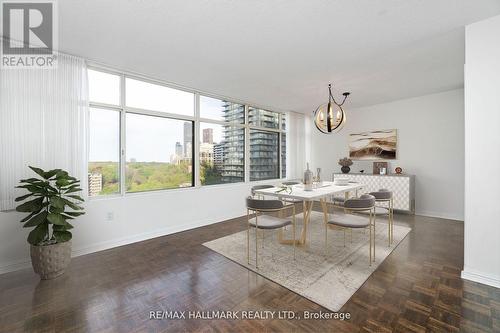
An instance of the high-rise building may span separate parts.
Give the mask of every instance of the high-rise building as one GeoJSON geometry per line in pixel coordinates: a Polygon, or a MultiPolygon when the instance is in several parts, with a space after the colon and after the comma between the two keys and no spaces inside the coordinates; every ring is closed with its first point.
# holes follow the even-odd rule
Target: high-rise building
{"type": "Polygon", "coordinates": [[[223,161],[224,155],[224,143],[222,142],[223,143],[214,144],[213,147],[213,153],[214,165],[219,168],[222,167],[224,160],[223,161]]]}
{"type": "Polygon", "coordinates": [[[185,149],[184,158],[189,159],[193,158],[192,157],[192,142],[186,142],[184,149],[185,149]]]}
{"type": "Polygon", "coordinates": [[[170,156],[170,163],[174,164],[178,164],[184,157],[183,147],[181,143],[180,142],[176,142],[175,147],[175,153],[170,156]]]}
{"type": "MultiPolygon", "coordinates": [[[[214,160],[222,158],[222,165],[221,170],[222,182],[239,182],[244,181],[245,177],[244,166],[245,133],[244,129],[228,125],[223,126],[223,140],[221,143],[221,147],[216,147],[219,151],[217,157],[214,156],[214,160]]],[[[225,101],[223,114],[224,120],[228,122],[244,123],[244,118],[243,105],[233,103],[225,101]]]]}
{"type": "Polygon", "coordinates": [[[184,146],[184,157],[189,157],[189,159],[192,155],[192,148],[193,128],[193,123],[191,122],[186,122],[188,121],[184,122],[183,135],[184,143],[183,148],[184,146]]]}
{"type": "MultiPolygon", "coordinates": [[[[213,144],[213,128],[202,129],[202,142],[200,146],[200,160],[205,163],[211,161],[220,175],[219,183],[241,182],[245,180],[245,128],[233,124],[243,124],[245,119],[244,105],[224,101],[222,113],[227,125],[222,125],[222,140],[218,143],[213,144]],[[207,152],[210,146],[212,149],[212,153],[207,152]]],[[[250,180],[273,179],[280,178],[280,163],[283,164],[283,175],[286,173],[284,169],[285,158],[283,153],[286,143],[284,134],[280,148],[280,132],[265,130],[265,128],[279,130],[280,115],[274,112],[258,109],[252,109],[252,114],[249,113],[249,124],[263,128],[262,130],[253,128],[248,131],[250,148],[248,152],[250,161],[250,180]],[[280,157],[280,149],[283,151],[280,157]]]]}
{"type": "Polygon", "coordinates": [[[98,173],[89,173],[88,176],[88,186],[89,196],[94,196],[99,195],[99,194],[102,190],[102,174],[98,173]]]}
{"type": "Polygon", "coordinates": [[[214,145],[210,143],[205,143],[205,142],[200,144],[200,163],[202,164],[213,165],[214,163],[214,145]]]}
{"type": "Polygon", "coordinates": [[[250,180],[259,180],[279,178],[279,159],[278,155],[279,139],[279,134],[274,132],[251,130],[250,133],[250,180]]]}
{"type": "MultiPolygon", "coordinates": [[[[251,129],[249,132],[250,152],[250,180],[259,180],[279,178],[280,162],[284,165],[285,159],[284,153],[281,159],[279,155],[284,145],[286,146],[285,136],[282,136],[282,145],[280,148],[280,133],[263,130],[251,129]]],[[[278,113],[261,109],[250,107],[248,114],[248,121],[250,125],[278,130],[279,126],[280,117],[278,113]]]]}
{"type": "Polygon", "coordinates": [[[183,154],[183,147],[180,142],[176,142],[175,149],[175,154],[178,156],[182,156],[183,154]]]}
{"type": "Polygon", "coordinates": [[[203,143],[213,144],[213,129],[211,128],[205,128],[207,129],[203,129],[203,143]]]}

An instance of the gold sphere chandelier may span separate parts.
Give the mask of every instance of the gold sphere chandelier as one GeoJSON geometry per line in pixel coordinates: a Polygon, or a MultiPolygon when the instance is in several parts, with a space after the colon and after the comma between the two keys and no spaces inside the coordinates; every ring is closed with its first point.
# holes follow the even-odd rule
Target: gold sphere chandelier
{"type": "Polygon", "coordinates": [[[345,91],[343,94],[344,98],[341,103],[337,103],[334,98],[332,94],[331,88],[331,84],[328,85],[329,95],[329,99],[328,103],[323,104],[318,107],[314,113],[314,122],[316,126],[322,133],[329,134],[340,131],[344,125],[346,121],[346,117],[345,112],[342,107],[350,93],[345,91]]]}

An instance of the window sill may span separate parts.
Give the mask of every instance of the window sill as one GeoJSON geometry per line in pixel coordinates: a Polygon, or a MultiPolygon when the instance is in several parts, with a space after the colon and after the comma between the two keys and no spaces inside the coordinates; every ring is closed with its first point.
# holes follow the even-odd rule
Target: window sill
{"type": "Polygon", "coordinates": [[[290,180],[287,177],[282,179],[278,179],[262,180],[245,182],[231,183],[222,184],[204,185],[194,186],[183,188],[163,189],[147,191],[127,193],[122,194],[104,195],[88,197],[87,202],[108,200],[112,200],[121,199],[129,197],[138,197],[150,195],[161,195],[171,193],[175,193],[187,191],[194,191],[215,188],[231,188],[245,186],[249,186],[249,187],[257,185],[269,183],[276,184],[279,182],[290,180]]]}

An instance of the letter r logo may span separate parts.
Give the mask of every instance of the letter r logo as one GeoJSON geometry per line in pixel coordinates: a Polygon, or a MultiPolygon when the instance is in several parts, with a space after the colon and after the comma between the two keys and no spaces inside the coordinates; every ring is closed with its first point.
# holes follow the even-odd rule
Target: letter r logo
{"type": "Polygon", "coordinates": [[[4,1],[2,4],[2,17],[3,21],[2,28],[4,38],[2,42],[3,50],[3,54],[51,54],[54,46],[54,27],[53,23],[54,19],[54,3],[49,1],[41,2],[22,2],[4,1]]]}

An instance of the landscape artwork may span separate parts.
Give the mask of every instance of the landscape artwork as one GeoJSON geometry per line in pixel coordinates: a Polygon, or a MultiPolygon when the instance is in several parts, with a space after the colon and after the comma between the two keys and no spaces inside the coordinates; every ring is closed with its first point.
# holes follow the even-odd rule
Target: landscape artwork
{"type": "Polygon", "coordinates": [[[357,160],[387,160],[396,159],[397,145],[397,129],[392,129],[388,130],[378,130],[349,134],[349,158],[357,160]]]}

